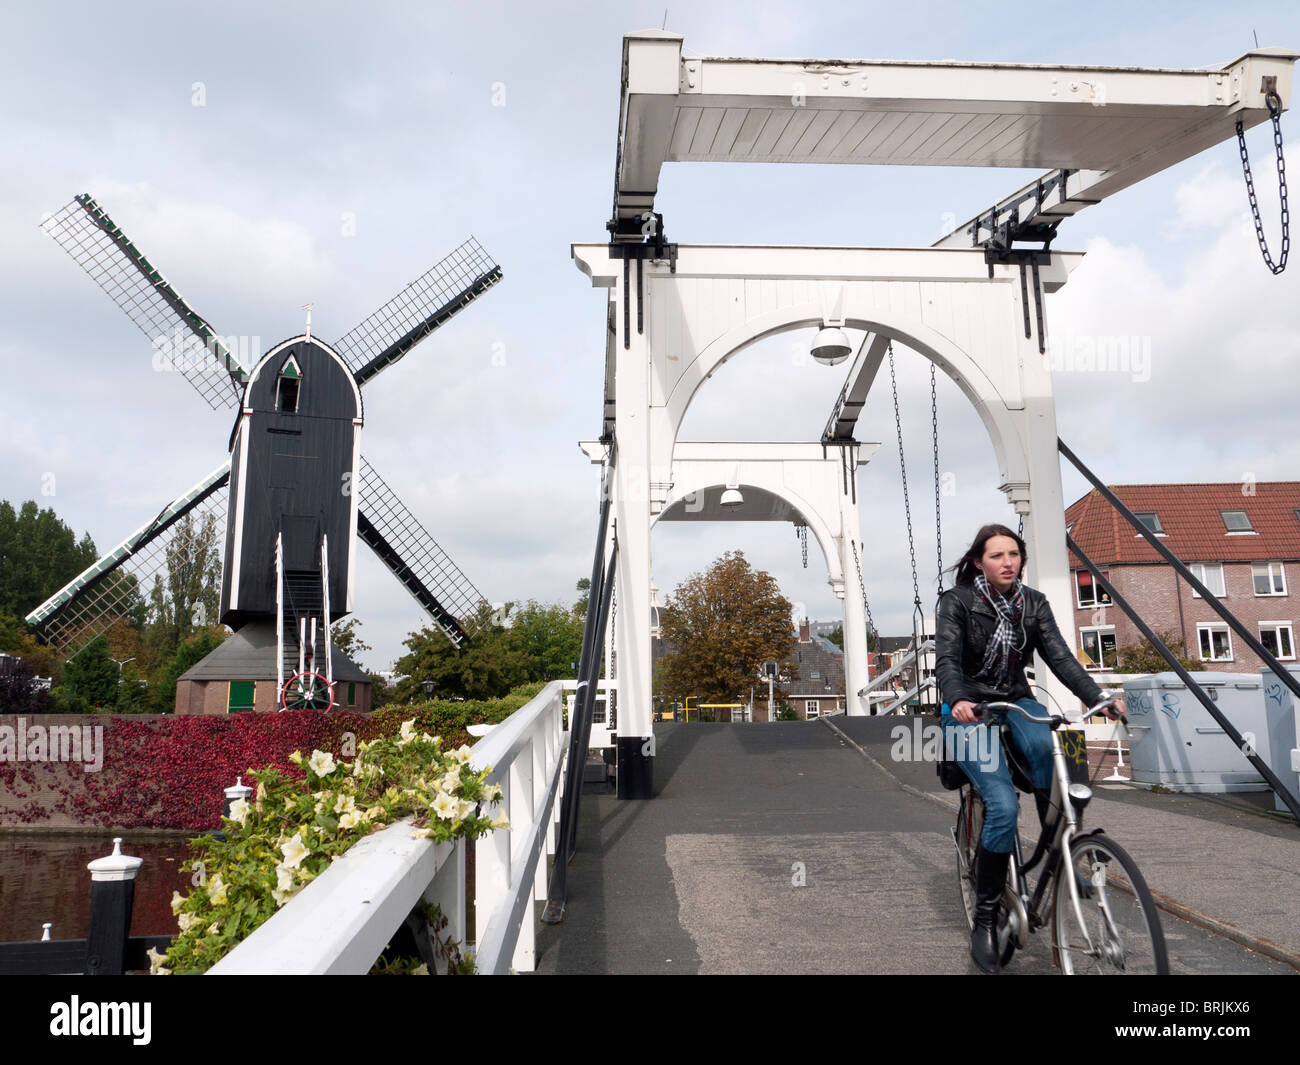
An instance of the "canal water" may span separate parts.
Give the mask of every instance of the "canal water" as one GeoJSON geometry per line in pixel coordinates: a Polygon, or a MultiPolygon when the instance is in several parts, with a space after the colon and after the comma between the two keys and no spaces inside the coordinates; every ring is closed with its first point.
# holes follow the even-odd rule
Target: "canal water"
{"type": "MultiPolygon", "coordinates": [[[[43,922],[52,922],[51,939],[78,939],[87,936],[91,878],[86,864],[112,852],[112,836],[88,834],[84,836],[52,835],[0,836],[0,942],[40,940],[43,922]]],[[[131,935],[175,935],[178,927],[170,905],[173,891],[189,894],[191,874],[182,871],[182,864],[192,856],[187,841],[182,838],[133,842],[126,836],[122,853],[144,859],[135,883],[131,935]]]]}

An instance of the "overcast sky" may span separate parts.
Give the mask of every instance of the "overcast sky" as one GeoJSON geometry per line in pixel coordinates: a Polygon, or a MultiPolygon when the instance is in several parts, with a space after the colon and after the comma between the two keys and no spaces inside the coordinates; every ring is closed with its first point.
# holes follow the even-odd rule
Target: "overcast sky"
{"type": "MultiPolygon", "coordinates": [[[[664,3],[375,3],[56,3],[7,7],[0,81],[8,164],[0,172],[0,359],[7,402],[0,409],[0,498],[39,500],[106,551],[225,457],[231,415],[210,410],[178,375],[153,371],[149,342],[37,226],[42,215],[89,191],[219,334],[260,338],[257,353],[302,330],[301,304],[314,301],[313,333],[338,337],[472,232],[503,267],[504,282],[367,387],[363,452],[488,598],[572,602],[574,582],[590,570],[598,478],[575,444],[600,433],[604,298],[570,261],[570,243],[602,240],[611,200],[622,33],[664,23],[664,3]]],[[[1089,253],[1064,290],[1047,301],[1053,336],[1139,336],[1150,351],[1149,374],[1059,371],[1055,376],[1059,433],[1109,483],[1296,479],[1300,468],[1295,412],[1300,408],[1300,265],[1274,278],[1260,262],[1234,141],[1210,150],[1068,220],[1055,244],[1089,253]]],[[[1217,68],[1259,43],[1300,49],[1300,9],[1292,2],[1047,5],[707,3],[668,6],[667,23],[693,55],[963,60],[1217,68]]],[[[674,242],[928,245],[948,217],[966,218],[1022,184],[1024,172],[894,168],[668,164],[657,201],[674,242]]],[[[818,439],[846,370],[794,364],[788,333],[732,359],[700,392],[685,421],[681,439],[818,439]]],[[[859,422],[859,437],[885,445],[859,475],[872,612],[885,633],[910,631],[911,587],[892,406],[883,375],[859,422]]],[[[740,548],[816,619],[840,616],[815,542],[804,570],[790,525],[674,524],[654,532],[655,581],[665,592],[728,548],[740,548]]],[[[944,498],[943,555],[951,563],[983,521],[1009,518],[987,433],[953,383],[940,377],[940,469],[955,475],[956,495],[944,498]]],[[[899,351],[900,392],[923,599],[932,604],[936,564],[927,362],[899,351]]],[[[358,549],[356,602],[371,668],[385,668],[424,613],[363,546],[358,549]]],[[[1278,247],[1277,193],[1268,131],[1248,135],[1268,234],[1278,247]]],[[[1086,490],[1072,470],[1063,476],[1067,503],[1086,490]]]]}

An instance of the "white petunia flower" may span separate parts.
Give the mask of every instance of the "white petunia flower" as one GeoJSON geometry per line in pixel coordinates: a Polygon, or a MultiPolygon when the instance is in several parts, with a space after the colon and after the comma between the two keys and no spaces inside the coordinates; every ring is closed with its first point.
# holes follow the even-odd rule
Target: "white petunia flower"
{"type": "Polygon", "coordinates": [[[490,827],[494,829],[504,829],[509,830],[511,826],[503,811],[497,815],[497,817],[490,822],[490,827]]]}
{"type": "Polygon", "coordinates": [[[493,784],[487,786],[484,790],[484,796],[486,800],[495,802],[501,800],[503,793],[501,786],[497,784],[493,784]]]}
{"type": "Polygon", "coordinates": [[[283,863],[276,865],[277,883],[277,890],[281,892],[288,891],[294,884],[293,872],[291,868],[283,863]]]}
{"type": "Polygon", "coordinates": [[[458,807],[458,801],[444,792],[440,792],[432,805],[434,811],[440,819],[451,820],[455,818],[458,807]]]}
{"type": "Polygon", "coordinates": [[[398,746],[403,746],[411,742],[416,738],[415,725],[415,720],[411,719],[402,723],[400,731],[400,737],[398,741],[398,746]]]}
{"type": "Polygon", "coordinates": [[[246,822],[250,809],[250,805],[245,798],[239,798],[232,802],[229,814],[230,819],[242,825],[246,822]]]}
{"type": "Polygon", "coordinates": [[[468,763],[472,755],[471,749],[467,745],[462,745],[450,753],[450,756],[454,758],[462,764],[468,763]]]}
{"type": "Polygon", "coordinates": [[[331,753],[314,750],[309,763],[311,769],[320,777],[324,777],[334,771],[336,764],[331,753]]]}
{"type": "Polygon", "coordinates": [[[457,806],[456,819],[461,820],[468,816],[474,811],[476,804],[473,802],[465,800],[459,800],[457,806]]]}
{"type": "Polygon", "coordinates": [[[181,896],[179,892],[174,890],[171,902],[171,908],[174,915],[178,915],[185,901],[184,897],[181,896]]]}
{"type": "Polygon", "coordinates": [[[310,852],[303,842],[301,833],[296,833],[292,838],[282,845],[281,850],[284,857],[284,865],[290,868],[298,868],[303,860],[310,852]]]}
{"type": "Polygon", "coordinates": [[[338,798],[333,808],[333,812],[343,814],[354,812],[356,808],[355,799],[352,795],[346,794],[341,794],[338,798]]]}
{"type": "Polygon", "coordinates": [[[344,813],[339,820],[339,829],[350,829],[363,823],[367,819],[364,811],[360,811],[353,808],[344,813]]]}
{"type": "Polygon", "coordinates": [[[195,922],[196,920],[194,915],[186,913],[182,913],[178,915],[178,925],[179,929],[182,934],[186,933],[195,922]]]}
{"type": "Polygon", "coordinates": [[[151,947],[145,952],[150,960],[150,975],[170,975],[172,970],[164,967],[162,963],[166,960],[165,954],[159,953],[156,949],[151,947]]]}
{"type": "Polygon", "coordinates": [[[215,874],[211,879],[208,886],[209,898],[213,905],[223,905],[227,903],[227,891],[228,887],[222,879],[220,874],[215,874]]]}

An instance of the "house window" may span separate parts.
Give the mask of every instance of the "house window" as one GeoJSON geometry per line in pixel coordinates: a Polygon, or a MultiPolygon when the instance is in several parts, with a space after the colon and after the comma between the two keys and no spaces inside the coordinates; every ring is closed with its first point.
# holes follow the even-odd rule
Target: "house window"
{"type": "Polygon", "coordinates": [[[1114,626],[1080,628],[1080,644],[1082,652],[1090,660],[1084,664],[1087,669],[1113,669],[1116,664],[1116,642],[1114,626]]]}
{"type": "Polygon", "coordinates": [[[355,683],[349,683],[347,691],[347,706],[356,706],[356,687],[355,683]]]}
{"type": "Polygon", "coordinates": [[[276,409],[282,413],[296,413],[298,406],[299,394],[302,374],[294,358],[290,356],[281,369],[277,382],[276,409]]]}
{"type": "MultiPolygon", "coordinates": [[[[1075,573],[1077,603],[1080,608],[1102,605],[1110,605],[1112,601],[1108,593],[1096,582],[1090,570],[1080,570],[1075,573]]],[[[1108,570],[1103,570],[1101,575],[1109,581],[1110,574],[1108,570]]]]}
{"type": "Polygon", "coordinates": [[[813,671],[810,675],[810,679],[820,679],[820,673],[817,671],[813,671]]]}
{"type": "Polygon", "coordinates": [[[1143,512],[1134,512],[1134,517],[1152,533],[1155,534],[1163,535],[1164,531],[1156,512],[1152,511],[1145,511],[1143,512]]]}
{"type": "Polygon", "coordinates": [[[1229,661],[1233,659],[1229,631],[1227,625],[1209,624],[1198,624],[1197,629],[1200,654],[1201,659],[1205,661],[1229,661]]]}
{"type": "Polygon", "coordinates": [[[1253,528],[1249,518],[1245,512],[1240,510],[1221,510],[1220,512],[1226,531],[1230,533],[1243,532],[1252,532],[1253,528]]]}
{"type": "MultiPolygon", "coordinates": [[[[1220,598],[1225,596],[1224,576],[1222,563],[1194,563],[1187,565],[1190,572],[1207,587],[1212,594],[1220,598]]],[[[1201,598],[1198,592],[1192,591],[1193,598],[1201,598]]]]}
{"type": "Polygon", "coordinates": [[[805,708],[806,718],[809,720],[815,719],[819,717],[819,700],[813,699],[805,700],[805,708]]]}
{"type": "Polygon", "coordinates": [[[229,685],[228,702],[228,713],[253,711],[255,703],[255,681],[231,681],[229,685]]]}
{"type": "Polygon", "coordinates": [[[1279,562],[1257,562],[1252,564],[1252,576],[1255,596],[1265,596],[1286,595],[1285,581],[1283,564],[1279,562]]]}
{"type": "Polygon", "coordinates": [[[1260,642],[1273,656],[1279,659],[1295,659],[1292,622],[1260,622],[1260,642]]]}

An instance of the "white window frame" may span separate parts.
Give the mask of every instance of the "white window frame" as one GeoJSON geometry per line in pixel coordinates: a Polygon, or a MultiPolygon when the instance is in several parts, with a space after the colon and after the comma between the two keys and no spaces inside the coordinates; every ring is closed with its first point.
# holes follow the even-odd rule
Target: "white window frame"
{"type": "Polygon", "coordinates": [[[1112,663],[1105,663],[1105,650],[1102,640],[1105,635],[1109,635],[1115,640],[1115,625],[1101,625],[1099,626],[1087,626],[1079,628],[1079,650],[1084,651],[1084,639],[1085,633],[1097,633],[1097,647],[1102,659],[1100,664],[1084,667],[1089,670],[1101,672],[1115,669],[1117,665],[1117,654],[1118,648],[1117,641],[1111,650],[1112,663]]]}
{"type": "MultiPolygon", "coordinates": [[[[1198,655],[1201,661],[1214,662],[1234,661],[1231,637],[1231,631],[1226,624],[1212,623],[1197,623],[1197,629],[1198,655]],[[1223,633],[1227,641],[1227,657],[1207,657],[1204,652],[1205,649],[1202,642],[1202,633],[1211,634],[1218,632],[1223,633]]],[[[1213,651],[1213,642],[1211,637],[1210,647],[1213,651]]]]}
{"type": "MultiPolygon", "coordinates": [[[[1207,562],[1205,563],[1189,563],[1188,568],[1196,578],[1202,582],[1218,599],[1227,598],[1225,576],[1222,562],[1207,562]],[[1217,567],[1218,577],[1218,591],[1206,578],[1206,574],[1217,567]]],[[[1203,598],[1200,594],[1193,589],[1192,594],[1193,598],[1203,598]]]]}
{"type": "Polygon", "coordinates": [[[1284,563],[1277,561],[1253,561],[1251,567],[1252,589],[1256,597],[1268,597],[1287,596],[1287,591],[1284,563]],[[1258,591],[1255,584],[1257,567],[1268,567],[1267,577],[1270,588],[1274,589],[1274,576],[1279,577],[1281,582],[1281,590],[1272,590],[1262,593],[1258,591]]]}
{"type": "Polygon", "coordinates": [[[1273,630],[1279,650],[1274,656],[1280,661],[1288,661],[1296,659],[1293,623],[1289,621],[1259,621],[1260,643],[1264,643],[1263,637],[1266,630],[1273,630]],[[1281,634],[1284,630],[1286,634],[1286,638],[1290,651],[1289,655],[1280,653],[1282,647],[1281,634]]]}
{"type": "MultiPolygon", "coordinates": [[[[1099,606],[1109,606],[1113,604],[1109,596],[1092,575],[1091,571],[1085,568],[1075,571],[1074,581],[1077,607],[1081,609],[1093,608],[1099,606]],[[1082,597],[1082,585],[1080,579],[1086,573],[1092,580],[1091,589],[1094,593],[1095,599],[1090,602],[1083,602],[1082,597]],[[1104,604],[1095,596],[1099,595],[1107,597],[1104,604]]],[[[1102,568],[1101,573],[1109,582],[1110,579],[1110,571],[1102,568]]]]}
{"type": "Polygon", "coordinates": [[[820,717],[820,700],[816,699],[805,699],[805,715],[807,720],[814,720],[820,717]]]}

